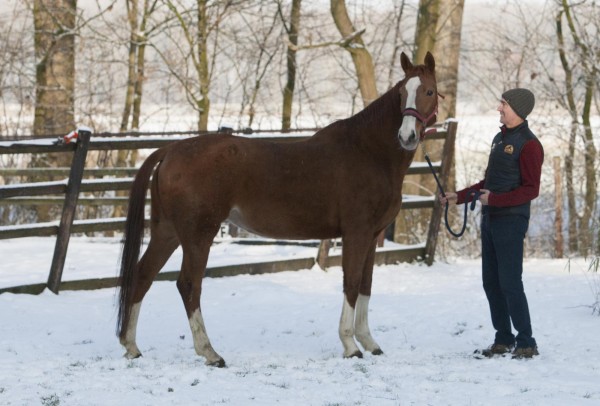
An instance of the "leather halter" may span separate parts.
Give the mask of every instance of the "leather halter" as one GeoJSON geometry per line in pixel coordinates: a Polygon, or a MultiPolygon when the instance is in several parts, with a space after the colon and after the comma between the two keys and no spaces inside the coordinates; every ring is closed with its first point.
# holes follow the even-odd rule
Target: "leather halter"
{"type": "Polygon", "coordinates": [[[425,117],[419,112],[415,109],[410,107],[409,108],[405,108],[403,112],[402,113],[402,117],[408,116],[412,116],[416,118],[418,120],[426,127],[429,122],[430,122],[433,117],[434,120],[433,122],[434,124],[437,118],[438,109],[438,105],[436,101],[436,104],[431,114],[426,117],[425,117]]]}
{"type": "MultiPolygon", "coordinates": [[[[437,121],[438,107],[438,102],[436,97],[436,102],[433,111],[426,117],[422,115],[419,111],[414,108],[410,107],[404,109],[402,113],[402,117],[411,116],[416,118],[423,126],[425,130],[420,137],[422,140],[426,136],[437,132],[437,129],[433,128],[426,129],[429,123],[433,118],[432,126],[437,121]]],[[[445,96],[437,92],[437,97],[438,97],[444,100],[445,96]]]]}

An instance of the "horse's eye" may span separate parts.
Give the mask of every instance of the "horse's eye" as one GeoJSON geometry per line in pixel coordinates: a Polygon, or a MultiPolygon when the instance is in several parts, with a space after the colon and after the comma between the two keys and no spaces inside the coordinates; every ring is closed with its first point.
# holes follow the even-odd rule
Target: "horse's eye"
{"type": "Polygon", "coordinates": [[[434,92],[433,90],[428,90],[427,92],[427,96],[433,96],[434,92]]]}

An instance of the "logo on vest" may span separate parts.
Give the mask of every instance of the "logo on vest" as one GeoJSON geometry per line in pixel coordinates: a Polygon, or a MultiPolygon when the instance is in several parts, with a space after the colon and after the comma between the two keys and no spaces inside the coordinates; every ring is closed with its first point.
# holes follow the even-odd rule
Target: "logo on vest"
{"type": "Polygon", "coordinates": [[[513,145],[506,145],[504,148],[504,152],[508,154],[513,154],[514,150],[514,149],[513,145]]]}

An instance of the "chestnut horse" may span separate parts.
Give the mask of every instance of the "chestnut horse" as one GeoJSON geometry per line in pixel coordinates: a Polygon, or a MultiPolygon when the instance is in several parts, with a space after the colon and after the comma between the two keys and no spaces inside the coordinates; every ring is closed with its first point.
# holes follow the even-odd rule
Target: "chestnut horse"
{"type": "Polygon", "coordinates": [[[176,285],[182,297],[193,336],[195,351],[206,359],[206,365],[225,366],[223,358],[214,350],[207,335],[200,307],[202,282],[212,241],[222,222],[227,220],[253,233],[274,238],[301,239],[329,239],[341,237],[343,245],[343,304],[339,329],[345,357],[362,357],[355,338],[366,352],[382,354],[380,347],[372,337],[368,324],[368,311],[377,236],[394,220],[401,206],[403,180],[427,125],[436,121],[437,95],[434,57],[428,52],[424,65],[413,65],[403,52],[401,62],[405,78],[355,116],[332,123],[307,140],[289,143],[251,139],[224,134],[204,135],[176,142],[153,152],[140,167],[131,188],[121,261],[118,335],[129,359],[141,355],[136,343],[136,330],[141,304],[155,277],[177,247],[182,245],[183,261],[176,285]],[[138,262],[144,227],[144,202],[151,175],[151,237],[145,253],[138,262]]]}

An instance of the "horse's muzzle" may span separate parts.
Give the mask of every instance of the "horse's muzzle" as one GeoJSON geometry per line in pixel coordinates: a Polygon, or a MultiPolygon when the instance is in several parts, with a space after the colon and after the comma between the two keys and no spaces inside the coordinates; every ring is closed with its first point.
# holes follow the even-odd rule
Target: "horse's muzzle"
{"type": "Polygon", "coordinates": [[[415,150],[419,143],[421,138],[415,130],[410,130],[409,134],[405,137],[399,129],[398,133],[398,137],[401,147],[406,150],[411,151],[415,150]]]}

